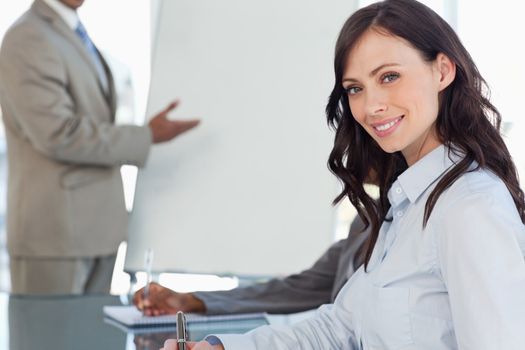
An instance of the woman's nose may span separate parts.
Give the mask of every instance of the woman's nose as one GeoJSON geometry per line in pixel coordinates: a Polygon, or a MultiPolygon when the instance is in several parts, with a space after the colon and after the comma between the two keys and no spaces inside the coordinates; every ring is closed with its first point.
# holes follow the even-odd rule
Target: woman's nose
{"type": "Polygon", "coordinates": [[[367,114],[372,116],[386,112],[388,109],[388,105],[386,101],[386,96],[382,93],[378,91],[371,91],[369,90],[367,94],[366,105],[366,110],[367,114]]]}

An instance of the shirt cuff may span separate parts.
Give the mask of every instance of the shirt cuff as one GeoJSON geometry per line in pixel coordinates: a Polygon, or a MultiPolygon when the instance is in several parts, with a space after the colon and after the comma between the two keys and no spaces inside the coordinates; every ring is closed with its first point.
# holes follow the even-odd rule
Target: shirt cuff
{"type": "Polygon", "coordinates": [[[210,335],[206,337],[205,340],[206,341],[211,345],[222,345],[224,346],[220,339],[216,336],[212,335],[210,335]]]}

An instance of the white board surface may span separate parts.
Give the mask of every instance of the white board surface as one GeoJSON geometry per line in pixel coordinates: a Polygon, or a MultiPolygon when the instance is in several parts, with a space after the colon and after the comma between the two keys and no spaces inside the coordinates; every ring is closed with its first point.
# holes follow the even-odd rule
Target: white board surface
{"type": "Polygon", "coordinates": [[[242,0],[166,0],[162,3],[152,63],[152,76],[148,110],[148,116],[159,110],[174,97],[180,97],[182,103],[171,118],[202,118],[200,127],[167,144],[153,146],[146,167],[139,172],[133,210],[131,217],[125,269],[129,271],[143,270],[145,249],[154,249],[153,270],[244,275],[280,275],[298,271],[311,265],[334,240],[335,211],[331,203],[339,189],[336,179],[325,166],[333,143],[333,132],[327,127],[324,110],[333,82],[333,51],[339,30],[354,8],[353,1],[281,0],[250,1],[242,0]]]}

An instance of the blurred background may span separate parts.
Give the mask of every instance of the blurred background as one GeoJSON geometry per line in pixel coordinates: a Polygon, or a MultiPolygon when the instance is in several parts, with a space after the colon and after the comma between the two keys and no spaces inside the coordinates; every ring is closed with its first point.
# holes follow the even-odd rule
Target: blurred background
{"type": "MultiPolygon", "coordinates": [[[[524,141],[521,135],[525,128],[522,105],[525,95],[525,66],[521,60],[525,55],[525,46],[518,43],[518,36],[525,31],[519,2],[508,0],[492,1],[460,0],[424,0],[423,2],[444,17],[458,33],[462,41],[473,57],[480,71],[487,81],[491,90],[491,100],[503,116],[503,130],[506,141],[521,174],[525,173],[524,141]]],[[[151,70],[151,53],[155,41],[157,20],[162,0],[87,0],[78,12],[93,40],[108,60],[115,78],[119,104],[117,115],[117,123],[143,123],[146,108],[151,70]],[[122,40],[122,37],[132,37],[134,40],[122,40]],[[114,22],[118,13],[118,25],[114,22]]],[[[180,291],[224,289],[233,288],[239,284],[239,279],[200,275],[162,274],[155,277],[162,283],[180,291]]],[[[0,291],[9,291],[9,270],[5,234],[6,165],[3,125],[0,123],[0,291]]],[[[137,288],[145,283],[145,273],[138,273],[134,286],[130,285],[130,277],[123,270],[126,243],[122,243],[119,252],[112,287],[112,294],[125,294],[132,288],[137,288]]],[[[2,1],[0,15],[0,40],[14,20],[30,6],[32,0],[2,1]]],[[[343,203],[338,209],[337,221],[333,235],[334,240],[343,238],[347,235],[349,222],[354,218],[355,212],[348,203],[343,203]]],[[[130,166],[124,166],[121,171],[124,181],[127,208],[131,211],[137,170],[130,166]]],[[[348,0],[354,2],[355,9],[375,1],[348,0]]]]}

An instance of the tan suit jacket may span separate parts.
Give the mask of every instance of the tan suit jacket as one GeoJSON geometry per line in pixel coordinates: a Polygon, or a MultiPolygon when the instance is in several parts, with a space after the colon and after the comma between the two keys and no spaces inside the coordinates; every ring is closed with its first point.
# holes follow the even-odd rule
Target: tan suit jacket
{"type": "Polygon", "coordinates": [[[121,164],[144,165],[151,145],[151,134],[148,126],[114,126],[115,94],[111,75],[105,64],[110,87],[108,94],[104,93],[98,78],[95,66],[81,40],[52,9],[41,0],[36,0],[31,7],[6,33],[0,51],[0,100],[6,132],[8,163],[8,195],[7,221],[8,249],[11,256],[24,257],[72,257],[114,254],[120,242],[125,239],[128,218],[125,208],[122,185],[119,169],[121,164]]]}

